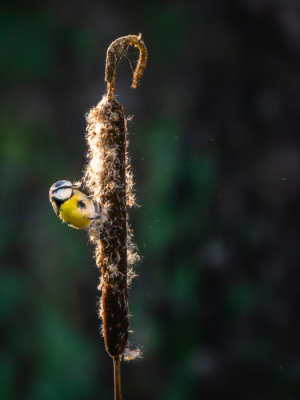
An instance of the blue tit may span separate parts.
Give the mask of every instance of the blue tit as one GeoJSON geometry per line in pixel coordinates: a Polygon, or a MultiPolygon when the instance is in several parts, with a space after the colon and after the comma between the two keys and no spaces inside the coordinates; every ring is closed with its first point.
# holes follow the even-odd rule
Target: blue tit
{"type": "Polygon", "coordinates": [[[92,200],[84,194],[78,190],[81,184],[73,184],[69,181],[65,180],[61,180],[52,185],[49,192],[49,199],[57,216],[69,225],[77,229],[81,229],[88,228],[94,219],[98,218],[98,214],[96,214],[94,204],[92,200]]]}

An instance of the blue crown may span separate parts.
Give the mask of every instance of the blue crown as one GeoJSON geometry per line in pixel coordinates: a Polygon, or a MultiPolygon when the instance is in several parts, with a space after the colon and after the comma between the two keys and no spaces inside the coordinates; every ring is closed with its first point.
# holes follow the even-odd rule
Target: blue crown
{"type": "Polygon", "coordinates": [[[64,187],[68,187],[66,188],[72,187],[72,183],[70,181],[64,180],[62,180],[57,182],[52,185],[51,190],[54,191],[58,189],[64,187]]]}

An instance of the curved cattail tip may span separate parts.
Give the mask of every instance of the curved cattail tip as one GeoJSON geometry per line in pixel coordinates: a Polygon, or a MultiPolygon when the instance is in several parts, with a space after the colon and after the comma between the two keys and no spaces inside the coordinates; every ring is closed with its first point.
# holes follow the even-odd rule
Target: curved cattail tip
{"type": "Polygon", "coordinates": [[[107,51],[105,79],[107,83],[107,96],[110,98],[114,98],[115,80],[116,66],[117,54],[121,52],[126,45],[132,45],[138,48],[140,52],[138,63],[134,72],[132,85],[131,88],[137,88],[140,79],[146,66],[147,60],[147,50],[144,43],[141,39],[141,32],[138,36],[134,35],[130,35],[119,38],[112,43],[109,47],[107,51]]]}
{"type": "Polygon", "coordinates": [[[137,88],[140,84],[138,80],[134,78],[133,79],[131,87],[133,89],[137,88]]]}

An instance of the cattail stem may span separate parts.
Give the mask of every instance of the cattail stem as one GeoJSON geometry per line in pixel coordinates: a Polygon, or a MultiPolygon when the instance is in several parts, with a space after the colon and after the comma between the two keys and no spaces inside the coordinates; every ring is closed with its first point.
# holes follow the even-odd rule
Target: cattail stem
{"type": "Polygon", "coordinates": [[[118,356],[113,358],[114,370],[114,400],[122,400],[121,389],[121,382],[120,363],[120,357],[118,356]]]}

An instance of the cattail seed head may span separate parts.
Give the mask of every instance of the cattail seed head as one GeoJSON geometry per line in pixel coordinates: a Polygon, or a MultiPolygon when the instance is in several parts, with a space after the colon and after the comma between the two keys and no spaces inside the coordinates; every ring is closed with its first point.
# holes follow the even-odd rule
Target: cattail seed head
{"type": "Polygon", "coordinates": [[[139,259],[135,246],[132,242],[132,232],[128,225],[126,205],[133,206],[135,202],[135,197],[132,192],[133,184],[129,157],[127,153],[127,143],[126,120],[124,115],[123,108],[114,98],[115,71],[117,52],[127,44],[131,44],[140,48],[140,58],[133,79],[133,86],[136,86],[146,64],[147,51],[140,37],[132,35],[119,39],[112,43],[107,52],[106,79],[108,85],[107,92],[97,106],[91,109],[87,116],[87,131],[86,138],[88,146],[88,162],[85,170],[84,179],[85,184],[93,199],[99,217],[92,224],[89,230],[90,239],[96,246],[95,256],[97,265],[101,270],[101,279],[99,287],[103,290],[99,314],[103,321],[103,333],[107,352],[114,358],[125,352],[126,359],[134,358],[134,351],[129,350],[128,341],[129,320],[127,287],[135,275],[131,267],[127,268],[139,259]]]}

